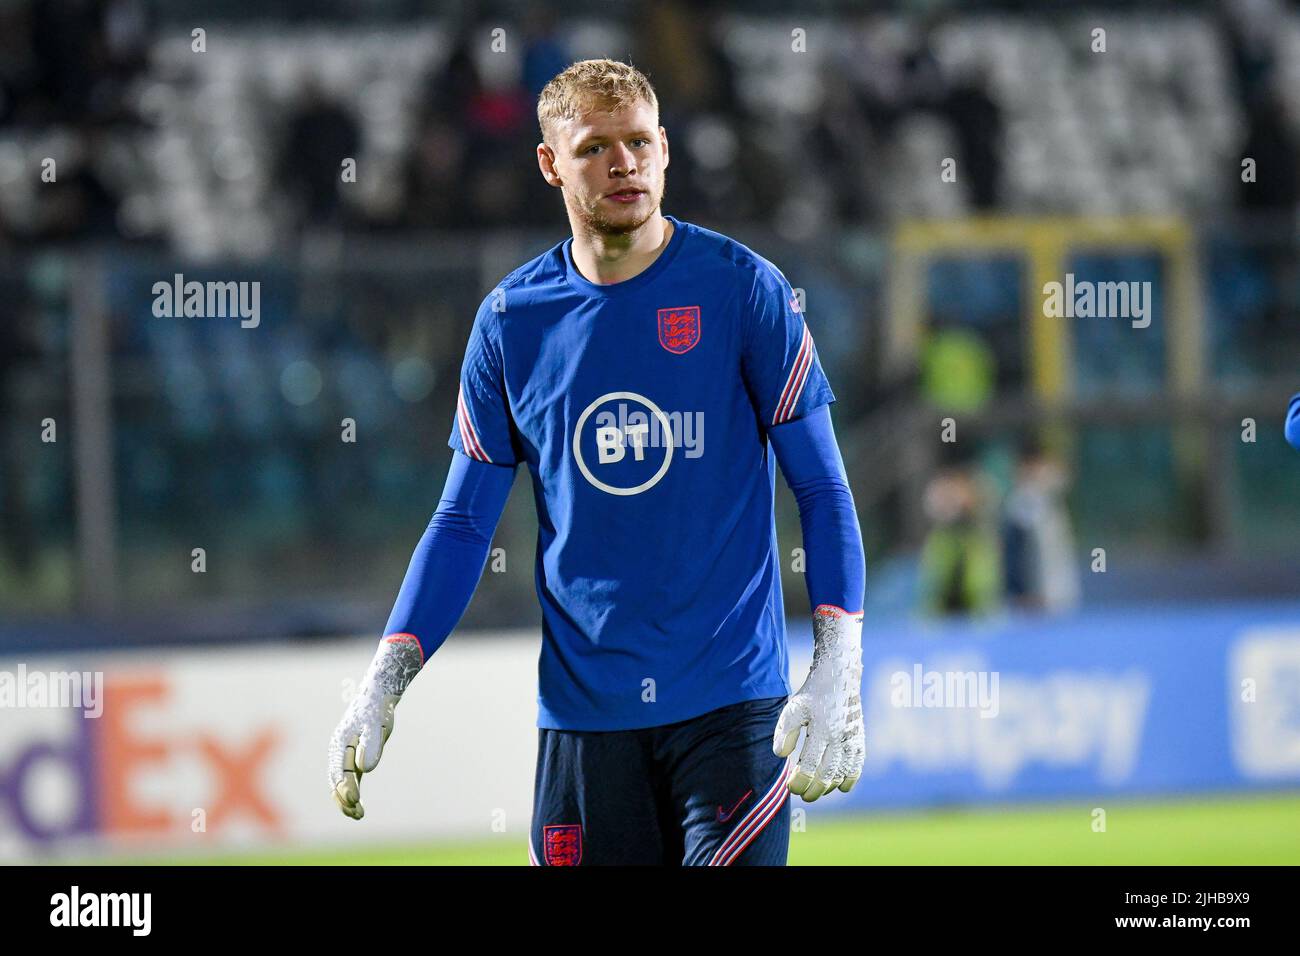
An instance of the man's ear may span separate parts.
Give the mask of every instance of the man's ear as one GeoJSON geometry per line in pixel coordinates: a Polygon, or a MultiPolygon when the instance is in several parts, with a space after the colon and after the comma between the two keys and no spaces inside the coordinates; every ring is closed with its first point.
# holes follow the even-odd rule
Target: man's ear
{"type": "Polygon", "coordinates": [[[537,145],[537,158],[540,171],[549,185],[557,188],[562,186],[562,181],[555,168],[555,155],[553,149],[543,141],[537,145]]]}
{"type": "Polygon", "coordinates": [[[663,166],[666,170],[669,164],[669,153],[668,140],[666,130],[663,126],[659,126],[659,133],[661,137],[663,155],[663,166]]]}

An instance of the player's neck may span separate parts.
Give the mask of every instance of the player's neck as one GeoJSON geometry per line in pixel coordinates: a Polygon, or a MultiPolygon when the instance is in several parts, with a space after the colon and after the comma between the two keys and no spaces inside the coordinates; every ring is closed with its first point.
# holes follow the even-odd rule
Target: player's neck
{"type": "Polygon", "coordinates": [[[631,279],[651,266],[668,245],[675,227],[657,211],[637,229],[629,233],[612,235],[575,228],[572,254],[575,265],[583,277],[596,284],[611,284],[631,279]]]}

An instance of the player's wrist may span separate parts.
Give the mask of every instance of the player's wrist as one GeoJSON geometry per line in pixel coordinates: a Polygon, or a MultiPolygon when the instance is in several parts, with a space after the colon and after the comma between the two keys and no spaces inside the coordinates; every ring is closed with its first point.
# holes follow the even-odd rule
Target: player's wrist
{"type": "Polygon", "coordinates": [[[373,697],[391,697],[398,701],[424,665],[423,651],[417,639],[410,634],[394,634],[387,636],[381,641],[362,681],[361,695],[373,697]]]}
{"type": "Polygon", "coordinates": [[[858,677],[861,672],[861,639],[864,615],[862,611],[851,613],[835,605],[824,604],[816,606],[813,613],[814,658],[813,665],[815,669],[820,662],[830,666],[837,674],[856,667],[858,677]]]}

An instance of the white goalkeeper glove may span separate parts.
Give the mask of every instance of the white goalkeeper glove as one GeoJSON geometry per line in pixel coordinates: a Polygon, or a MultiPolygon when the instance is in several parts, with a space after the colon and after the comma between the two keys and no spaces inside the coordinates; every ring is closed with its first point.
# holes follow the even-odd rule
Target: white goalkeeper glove
{"type": "Polygon", "coordinates": [[[330,741],[328,755],[328,778],[334,800],[346,816],[359,820],[365,815],[360,800],[360,777],[377,767],[384,745],[392,732],[396,705],[411,681],[423,666],[423,653],[417,642],[407,634],[382,641],[363,679],[357,695],[348,706],[330,741]]]}
{"type": "Polygon", "coordinates": [[[811,803],[834,788],[848,793],[861,776],[865,755],[865,734],[860,696],[862,671],[861,648],[863,613],[851,614],[831,605],[821,605],[813,611],[814,653],[809,675],[796,694],[790,697],[779,717],[773,739],[774,754],[785,758],[794,751],[803,727],[808,727],[797,768],[788,785],[790,791],[811,803]]]}

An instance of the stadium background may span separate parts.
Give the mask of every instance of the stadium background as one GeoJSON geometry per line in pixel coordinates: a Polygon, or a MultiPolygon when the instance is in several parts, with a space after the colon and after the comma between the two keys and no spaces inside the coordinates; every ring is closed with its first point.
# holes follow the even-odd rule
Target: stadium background
{"type": "MultiPolygon", "coordinates": [[[[325,788],[325,742],[371,649],[442,486],[460,358],[476,306],[504,273],[568,235],[561,200],[535,171],[535,95],[574,58],[627,57],[651,76],[673,148],[664,211],[734,236],[777,264],[800,291],[838,402],[833,409],[867,545],[867,774],[857,789],[796,815],[792,862],[1300,862],[1300,460],[1280,436],[1287,398],[1300,388],[1297,142],[1300,135],[1300,11],[1281,2],[1151,3],[1081,9],[1074,3],[808,3],[566,3],[551,16],[535,4],[7,2],[0,20],[0,670],[105,672],[105,715],[90,721],[67,709],[0,708],[0,862],[99,859],[523,863],[531,794],[538,622],[532,571],[535,523],[527,478],[517,479],[488,570],[459,629],[407,695],[381,771],[365,781],[366,821],[343,820],[325,788]],[[1065,466],[1079,602],[1054,611],[1005,601],[995,575],[960,614],[934,614],[929,550],[944,479],[963,483],[984,531],[1016,479],[1016,450],[1031,436],[1065,466]],[[1000,674],[1001,712],[893,706],[890,676],[913,669],[1000,674]],[[1152,322],[1045,315],[1042,288],[1067,279],[1152,283],[1152,322]],[[260,283],[260,320],[155,317],[153,283],[186,280],[260,283]]],[[[809,653],[797,512],[783,488],[778,513],[796,682],[809,653]]]]}

